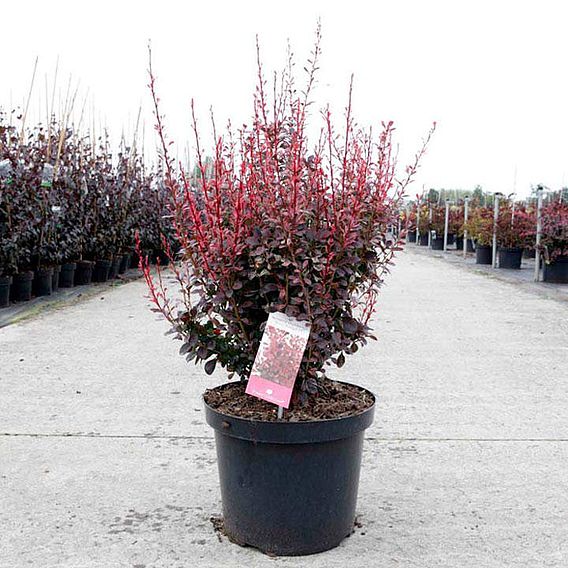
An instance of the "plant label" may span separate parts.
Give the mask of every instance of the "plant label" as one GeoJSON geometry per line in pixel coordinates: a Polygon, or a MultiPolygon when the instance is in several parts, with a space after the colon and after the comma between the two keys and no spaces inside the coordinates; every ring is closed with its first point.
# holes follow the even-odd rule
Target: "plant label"
{"type": "Polygon", "coordinates": [[[51,188],[54,176],[54,166],[48,163],[45,163],[43,168],[42,175],[41,186],[44,187],[51,188]]]}
{"type": "Polygon", "coordinates": [[[0,178],[8,178],[11,172],[12,167],[9,159],[5,159],[0,161],[0,178]]]}
{"type": "Polygon", "coordinates": [[[310,332],[309,323],[296,320],[278,311],[269,315],[262,338],[247,385],[246,393],[288,409],[297,374],[301,363],[310,332]]]}

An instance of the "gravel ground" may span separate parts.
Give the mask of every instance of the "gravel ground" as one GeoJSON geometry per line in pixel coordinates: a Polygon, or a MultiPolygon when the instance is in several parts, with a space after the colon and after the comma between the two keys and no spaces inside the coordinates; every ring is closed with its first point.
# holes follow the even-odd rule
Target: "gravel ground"
{"type": "Polygon", "coordinates": [[[0,329],[0,567],[131,568],[302,566],[327,568],[351,566],[480,568],[491,567],[565,567],[568,556],[568,303],[516,282],[503,281],[410,248],[400,258],[383,291],[375,322],[379,341],[353,355],[334,378],[356,382],[378,393],[377,418],[366,439],[358,510],[360,526],[338,549],[310,557],[271,559],[254,550],[233,545],[215,534],[209,519],[221,512],[214,445],[210,429],[204,423],[201,395],[204,388],[224,381],[221,371],[210,377],[177,355],[178,346],[162,334],[168,327],[148,310],[143,281],[102,290],[90,298],[0,329]]]}

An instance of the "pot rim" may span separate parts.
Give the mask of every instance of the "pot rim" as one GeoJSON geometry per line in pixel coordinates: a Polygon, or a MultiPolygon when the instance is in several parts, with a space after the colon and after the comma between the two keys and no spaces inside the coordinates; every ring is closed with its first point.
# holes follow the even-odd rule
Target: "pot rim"
{"type": "MultiPolygon", "coordinates": [[[[242,418],[224,413],[212,408],[204,401],[207,423],[219,434],[254,442],[280,444],[297,444],[326,442],[348,438],[368,428],[373,422],[376,405],[376,396],[368,389],[342,381],[334,381],[339,383],[355,386],[373,396],[373,404],[358,414],[338,418],[288,422],[289,421],[271,421],[242,418]]],[[[213,387],[215,389],[221,389],[236,383],[232,382],[213,387]]]]}

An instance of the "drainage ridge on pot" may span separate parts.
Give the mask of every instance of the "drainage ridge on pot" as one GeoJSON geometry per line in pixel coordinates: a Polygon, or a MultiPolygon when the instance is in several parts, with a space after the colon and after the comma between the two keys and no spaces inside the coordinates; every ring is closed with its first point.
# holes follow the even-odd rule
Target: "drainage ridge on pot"
{"type": "Polygon", "coordinates": [[[276,421],[272,422],[251,420],[224,414],[205,404],[207,422],[215,431],[225,530],[230,537],[238,543],[250,545],[270,554],[285,556],[313,554],[333,548],[352,532],[355,516],[364,432],[373,422],[375,403],[357,415],[340,418],[299,422],[276,421]]]}

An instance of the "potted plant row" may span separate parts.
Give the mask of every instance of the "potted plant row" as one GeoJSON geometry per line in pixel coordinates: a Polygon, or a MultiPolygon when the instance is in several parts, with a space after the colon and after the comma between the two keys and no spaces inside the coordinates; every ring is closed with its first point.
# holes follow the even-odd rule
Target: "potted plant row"
{"type": "Polygon", "coordinates": [[[541,248],[544,258],[543,277],[544,281],[554,283],[568,283],[568,202],[558,200],[548,204],[543,208],[542,215],[542,231],[541,248]]]}
{"type": "Polygon", "coordinates": [[[134,149],[123,147],[116,157],[110,154],[105,139],[93,146],[90,138],[61,125],[53,119],[49,129],[39,125],[21,134],[0,115],[0,307],[5,307],[9,301],[25,301],[34,296],[50,295],[55,290],[115,277],[127,269],[134,249],[134,232],[139,230],[146,253],[155,257],[162,248],[162,234],[167,235],[164,219],[167,201],[163,197],[164,189],[155,173],[145,171],[141,158],[134,149]]]}

